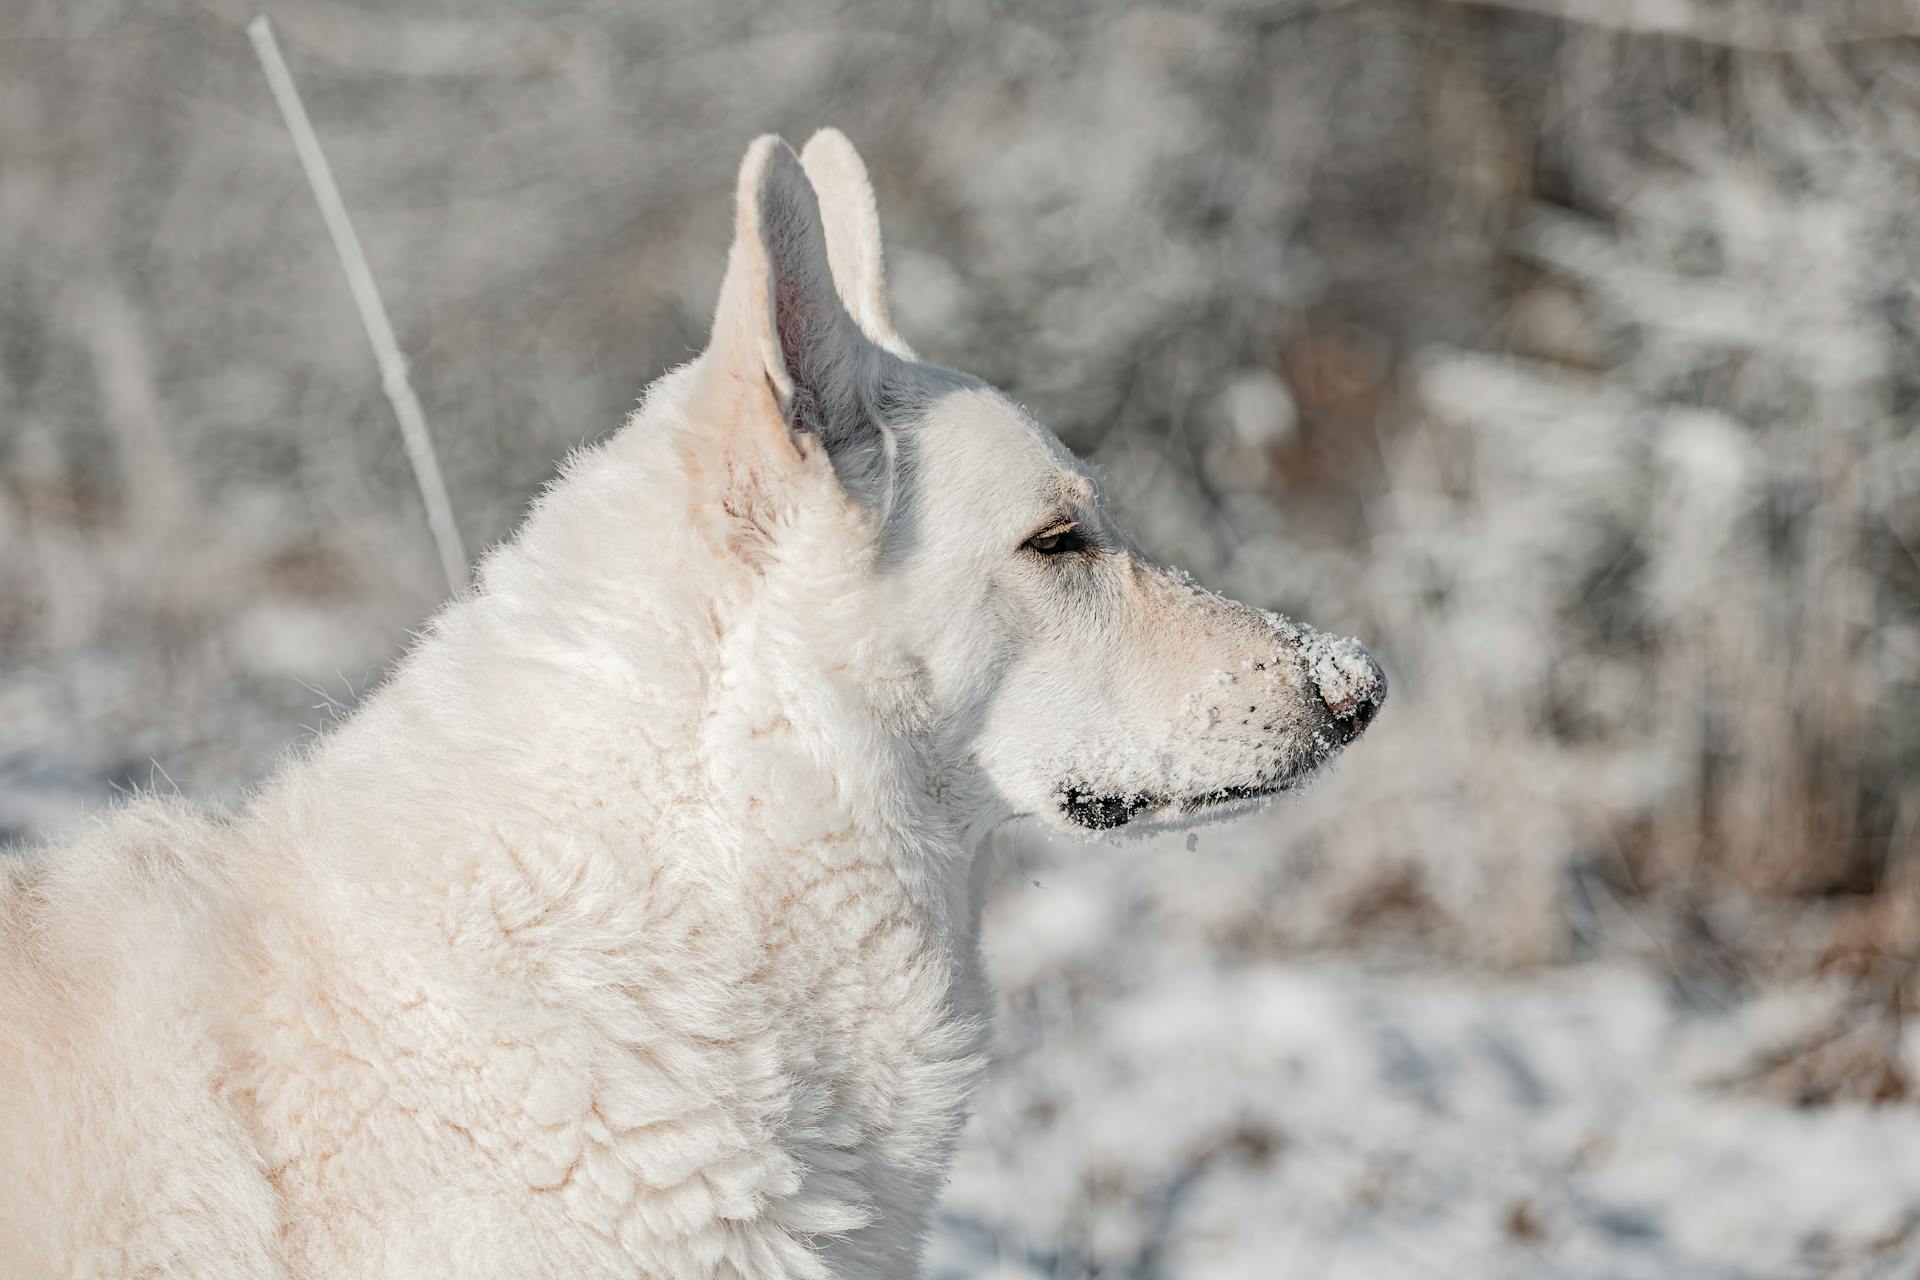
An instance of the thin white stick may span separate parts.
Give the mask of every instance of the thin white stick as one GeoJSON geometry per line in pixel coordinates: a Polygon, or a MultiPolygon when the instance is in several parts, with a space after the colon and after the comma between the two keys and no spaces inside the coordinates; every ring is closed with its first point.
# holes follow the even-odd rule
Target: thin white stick
{"type": "Polygon", "coordinates": [[[261,14],[246,28],[326,224],[381,372],[383,389],[395,412],[450,590],[457,595],[466,584],[468,573],[466,558],[423,412],[409,381],[406,359],[400,349],[373,276],[323,152],[280,51],[268,18],[261,14]]]}

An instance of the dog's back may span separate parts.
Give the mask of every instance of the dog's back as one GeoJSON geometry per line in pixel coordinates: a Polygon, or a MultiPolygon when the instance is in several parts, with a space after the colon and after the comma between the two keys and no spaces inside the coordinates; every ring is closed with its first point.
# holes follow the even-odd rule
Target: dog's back
{"type": "Polygon", "coordinates": [[[223,1005],[230,951],[222,830],[180,803],[146,797],[91,825],[71,845],[0,856],[0,1167],[9,1170],[9,1186],[0,1199],[0,1275],[115,1274],[273,1275],[274,1196],[242,1130],[220,1100],[217,1012],[223,1005]]]}

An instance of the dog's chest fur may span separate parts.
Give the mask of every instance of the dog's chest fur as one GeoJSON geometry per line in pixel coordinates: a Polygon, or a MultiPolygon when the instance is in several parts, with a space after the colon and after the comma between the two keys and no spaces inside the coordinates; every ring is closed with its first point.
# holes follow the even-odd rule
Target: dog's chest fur
{"type": "MultiPolygon", "coordinates": [[[[706,698],[682,724],[648,724],[647,736],[705,744],[680,756],[637,737],[619,698],[571,702],[566,678],[540,666],[541,698],[520,711],[511,685],[499,690],[481,743],[463,742],[464,811],[441,811],[419,785],[440,731],[479,732],[438,707],[422,725],[407,700],[433,673],[408,673],[299,778],[316,795],[366,797],[370,777],[411,796],[412,811],[375,791],[383,860],[286,895],[260,912],[267,993],[225,1088],[257,1139],[288,1209],[288,1253],[317,1274],[343,1274],[378,1257],[387,1274],[542,1275],[894,1276],[908,1274],[982,1061],[985,1000],[959,847],[916,825],[911,794],[870,795],[856,768],[817,758],[796,721],[834,711],[830,692],[756,687],[756,652],[733,668],[715,652],[706,698]]],[[[363,836],[356,811],[314,811],[288,793],[259,807],[264,824],[327,824],[296,838],[349,844],[363,836]]]]}

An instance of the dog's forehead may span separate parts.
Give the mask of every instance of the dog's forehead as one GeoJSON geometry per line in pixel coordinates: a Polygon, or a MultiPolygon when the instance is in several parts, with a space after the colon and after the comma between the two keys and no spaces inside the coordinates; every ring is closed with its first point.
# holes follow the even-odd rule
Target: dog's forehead
{"type": "Polygon", "coordinates": [[[922,421],[926,464],[944,471],[943,481],[956,489],[966,489],[973,500],[1025,505],[1090,506],[1096,501],[1096,486],[1086,467],[1043,425],[1010,399],[988,387],[974,386],[956,390],[932,404],[922,421]]]}

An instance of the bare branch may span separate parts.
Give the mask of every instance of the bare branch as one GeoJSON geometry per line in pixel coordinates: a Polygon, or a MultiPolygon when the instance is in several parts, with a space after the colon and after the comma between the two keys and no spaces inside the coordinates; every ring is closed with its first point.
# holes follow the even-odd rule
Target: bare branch
{"type": "Polygon", "coordinates": [[[248,33],[295,146],[339,258],[382,375],[382,386],[395,412],[450,590],[457,595],[467,582],[467,561],[423,411],[410,383],[407,367],[369,265],[323,152],[277,44],[269,20],[262,14],[249,23],[248,33]]]}

